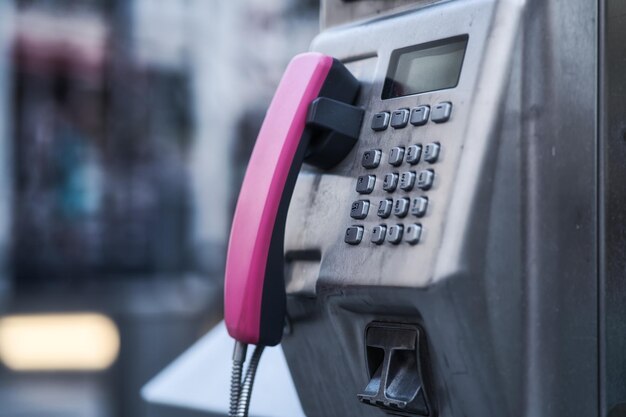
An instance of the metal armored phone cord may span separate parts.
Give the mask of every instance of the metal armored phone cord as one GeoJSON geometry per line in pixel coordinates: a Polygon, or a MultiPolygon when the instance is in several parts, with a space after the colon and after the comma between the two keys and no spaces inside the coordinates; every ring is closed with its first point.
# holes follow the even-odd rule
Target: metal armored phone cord
{"type": "Polygon", "coordinates": [[[236,341],[233,355],[233,364],[231,376],[230,398],[229,417],[248,417],[251,395],[256,373],[264,347],[261,345],[257,346],[254,351],[247,369],[243,383],[242,382],[243,365],[245,361],[247,349],[247,345],[238,341],[236,341]]]}
{"type": "Polygon", "coordinates": [[[229,417],[237,417],[238,404],[240,395],[242,373],[247,351],[247,345],[236,340],[233,353],[233,360],[231,375],[230,398],[229,417]]]}

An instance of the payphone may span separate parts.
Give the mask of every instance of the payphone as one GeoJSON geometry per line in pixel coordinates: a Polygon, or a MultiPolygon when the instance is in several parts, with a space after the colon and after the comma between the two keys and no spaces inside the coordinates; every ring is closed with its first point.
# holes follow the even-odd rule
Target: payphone
{"type": "MultiPolygon", "coordinates": [[[[338,153],[341,157],[327,166],[288,165],[299,170],[284,229],[273,224],[260,263],[270,265],[270,244],[280,232],[280,268],[269,278],[263,269],[251,281],[227,275],[226,321],[232,335],[245,343],[257,343],[265,328],[262,318],[274,314],[271,326],[283,326],[281,298],[265,299],[271,288],[287,289],[285,323],[281,334],[275,333],[269,344],[281,341],[306,414],[313,416],[612,416],[625,415],[626,395],[612,362],[621,367],[625,356],[606,343],[624,343],[619,316],[606,313],[621,311],[615,294],[623,294],[617,274],[625,259],[605,237],[624,243],[609,229],[606,216],[613,212],[612,228],[618,224],[617,202],[623,201],[622,190],[609,190],[607,180],[619,171],[617,142],[609,142],[609,132],[622,132],[609,91],[625,84],[615,57],[605,56],[605,47],[617,48],[624,6],[615,1],[463,0],[373,3],[328,0],[323,9],[326,22],[333,22],[313,42],[314,57],[339,62],[359,81],[358,95],[337,108],[362,109],[362,120],[356,109],[326,125],[325,138],[335,129],[351,131],[358,120],[358,139],[338,153]],[[238,333],[242,323],[250,327],[252,338],[238,333]],[[243,297],[251,290],[257,298],[251,305],[243,297]]],[[[299,114],[300,135],[316,143],[311,112],[299,114]]],[[[326,77],[307,101],[317,101],[326,77]]],[[[244,258],[234,257],[231,246],[228,260],[236,266],[244,258]]],[[[230,241],[256,238],[241,232],[230,241]]]]}

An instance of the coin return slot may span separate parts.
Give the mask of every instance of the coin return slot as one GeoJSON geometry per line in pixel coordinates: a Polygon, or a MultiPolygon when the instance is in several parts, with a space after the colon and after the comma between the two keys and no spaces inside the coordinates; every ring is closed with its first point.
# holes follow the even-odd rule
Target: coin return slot
{"type": "Polygon", "coordinates": [[[413,325],[373,322],[366,328],[366,351],[368,372],[370,379],[363,392],[357,395],[361,402],[378,407],[390,412],[400,412],[404,415],[427,416],[433,415],[433,411],[430,405],[424,378],[425,361],[423,335],[421,329],[417,326],[413,325]]]}

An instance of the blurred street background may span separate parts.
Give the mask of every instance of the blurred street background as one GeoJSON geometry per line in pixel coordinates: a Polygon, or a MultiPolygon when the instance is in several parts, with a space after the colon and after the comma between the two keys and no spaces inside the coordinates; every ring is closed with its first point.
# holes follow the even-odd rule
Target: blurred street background
{"type": "Polygon", "coordinates": [[[245,166],[266,108],[290,57],[305,50],[318,30],[319,2],[314,0],[1,0],[0,5],[0,417],[138,417],[159,415],[140,399],[140,388],[221,319],[223,268],[230,221],[245,166]]]}

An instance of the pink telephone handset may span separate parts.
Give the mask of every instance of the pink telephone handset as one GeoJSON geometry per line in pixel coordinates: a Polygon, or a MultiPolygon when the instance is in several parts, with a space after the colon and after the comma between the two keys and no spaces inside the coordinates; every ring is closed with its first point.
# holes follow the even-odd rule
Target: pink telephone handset
{"type": "Polygon", "coordinates": [[[272,346],[279,343],[282,337],[285,314],[284,260],[283,245],[286,215],[297,176],[303,161],[327,170],[341,161],[357,141],[363,113],[362,109],[351,106],[358,93],[359,83],[339,61],[319,53],[304,53],[293,58],[286,70],[271,102],[252,153],[241,189],[232,225],[226,265],[225,286],[225,321],[229,334],[241,343],[272,346]]]}
{"type": "Polygon", "coordinates": [[[359,83],[339,61],[319,53],[306,53],[296,56],[288,65],[267,112],[250,159],[240,193],[232,225],[227,257],[225,280],[225,321],[229,333],[236,341],[234,353],[229,416],[240,417],[247,416],[253,382],[263,347],[277,345],[282,338],[286,308],[284,273],[284,231],[287,212],[297,176],[304,161],[323,170],[332,168],[348,154],[358,139],[364,111],[352,105],[358,95],[359,83]],[[257,344],[242,382],[243,364],[245,360],[247,344],[257,344]]]}

